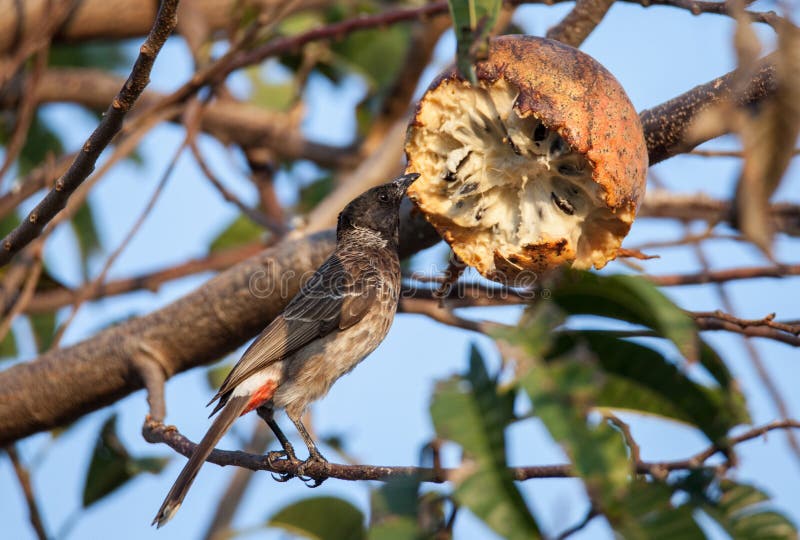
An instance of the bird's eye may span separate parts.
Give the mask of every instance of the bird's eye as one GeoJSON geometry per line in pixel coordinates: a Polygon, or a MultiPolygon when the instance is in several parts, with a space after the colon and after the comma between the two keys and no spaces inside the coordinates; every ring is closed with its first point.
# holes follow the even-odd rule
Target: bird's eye
{"type": "Polygon", "coordinates": [[[385,203],[389,202],[389,196],[385,193],[381,193],[378,197],[379,201],[385,203]]]}

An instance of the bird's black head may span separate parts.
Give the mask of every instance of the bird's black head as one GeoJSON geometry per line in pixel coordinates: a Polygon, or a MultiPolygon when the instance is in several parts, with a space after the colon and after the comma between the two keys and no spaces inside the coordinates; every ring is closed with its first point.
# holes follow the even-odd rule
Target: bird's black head
{"type": "Polygon", "coordinates": [[[352,235],[369,236],[370,232],[377,233],[381,240],[391,243],[396,247],[398,242],[399,218],[399,209],[401,201],[408,187],[418,178],[419,174],[414,173],[401,176],[390,182],[368,190],[350,202],[339,215],[337,230],[337,239],[352,235]]]}

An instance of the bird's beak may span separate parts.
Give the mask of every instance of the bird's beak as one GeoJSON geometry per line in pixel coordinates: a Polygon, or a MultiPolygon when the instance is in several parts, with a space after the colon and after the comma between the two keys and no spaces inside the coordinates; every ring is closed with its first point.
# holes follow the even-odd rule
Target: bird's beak
{"type": "Polygon", "coordinates": [[[399,177],[394,180],[393,183],[400,190],[401,194],[405,194],[406,191],[410,186],[420,175],[419,173],[409,173],[411,174],[406,174],[399,177]]]}

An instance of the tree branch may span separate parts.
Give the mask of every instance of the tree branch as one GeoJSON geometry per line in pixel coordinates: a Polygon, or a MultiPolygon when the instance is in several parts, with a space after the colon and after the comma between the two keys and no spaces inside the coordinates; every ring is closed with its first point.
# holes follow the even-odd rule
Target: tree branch
{"type": "Polygon", "coordinates": [[[698,86],[660,105],[641,112],[640,117],[645,133],[645,138],[649,153],[651,166],[677,154],[688,152],[703,142],[725,134],[725,132],[707,133],[707,137],[702,140],[688,140],[688,132],[695,118],[702,112],[719,103],[730,100],[741,106],[749,106],[775,93],[776,87],[776,73],[772,54],[759,61],[759,65],[754,71],[754,75],[740,95],[735,95],[736,85],[736,72],[732,71],[707,83],[698,86]]]}
{"type": "MultiPolygon", "coordinates": [[[[55,427],[108,404],[142,387],[139,377],[132,377],[129,362],[133,343],[146,342],[170,359],[168,376],[208,362],[233,349],[255,334],[277,314],[297,287],[297,275],[314,270],[333,248],[333,231],[328,231],[294,242],[283,243],[265,252],[261,257],[245,261],[213,279],[189,295],[160,310],[104,331],[76,346],[43,355],[34,362],[19,364],[0,372],[0,445],[42,430],[55,427]],[[285,272],[293,275],[286,290],[267,298],[256,298],[249,292],[248,283],[254,273],[264,274],[265,264],[274,271],[273,279],[285,272]],[[47,400],[35,400],[42,392],[52,397],[47,400]]],[[[680,97],[646,113],[651,119],[645,126],[651,160],[672,147],[674,125],[668,119],[680,102],[680,97]]],[[[403,257],[435,243],[440,238],[419,215],[409,221],[410,202],[406,201],[401,229],[403,257]]],[[[698,277],[672,276],[652,277],[663,285],[713,281],[716,276],[703,275],[698,277]]],[[[718,90],[709,85],[703,95],[693,95],[695,109],[705,101],[713,102],[726,92],[724,84],[718,90]]],[[[800,265],[771,267],[764,274],[778,277],[788,273],[800,274],[800,265]]],[[[769,68],[757,78],[764,89],[774,82],[774,70],[769,68]]],[[[743,277],[755,277],[762,274],[762,269],[757,269],[754,275],[743,277]]]]}
{"type": "MultiPolygon", "coordinates": [[[[81,0],[65,23],[58,25],[53,41],[70,44],[96,40],[116,40],[143,36],[148,32],[157,13],[157,3],[137,0],[81,0]]],[[[30,34],[37,32],[38,26],[25,21],[41,21],[46,17],[49,4],[48,0],[27,0],[14,3],[19,9],[8,9],[0,13],[0,54],[5,53],[30,34]]],[[[210,33],[215,34],[227,31],[236,24],[234,17],[240,4],[237,0],[189,1],[178,9],[178,18],[186,18],[185,10],[190,9],[200,17],[210,33]]],[[[326,0],[295,0],[289,8],[290,13],[327,6],[326,0]]],[[[247,4],[256,9],[262,9],[275,3],[270,0],[255,0],[247,4]]]]}
{"type": "Polygon", "coordinates": [[[50,312],[76,302],[79,297],[86,295],[86,300],[94,300],[141,290],[156,292],[166,282],[203,272],[224,270],[262,251],[265,247],[259,242],[257,242],[212,253],[205,257],[187,261],[178,265],[149,273],[102,283],[90,291],[88,285],[78,289],[61,288],[49,289],[38,292],[26,306],[26,313],[41,313],[50,312]]]}
{"type": "MultiPolygon", "coordinates": [[[[253,148],[267,147],[286,159],[309,159],[323,166],[338,167],[355,163],[354,148],[333,146],[308,141],[299,131],[296,119],[290,115],[265,109],[256,105],[227,98],[214,100],[205,107],[200,117],[200,128],[224,143],[234,143],[242,147],[253,148]]],[[[98,69],[86,68],[49,68],[42,73],[35,88],[35,100],[38,104],[60,102],[74,103],[102,112],[124,82],[122,78],[98,69]]],[[[167,95],[148,89],[140,95],[130,116],[147,114],[160,103],[167,99],[167,95]]],[[[4,90],[0,95],[0,105],[6,109],[14,109],[23,97],[24,78],[4,90]]],[[[181,120],[180,114],[174,114],[168,119],[178,124],[181,120]]]]}
{"type": "Polygon", "coordinates": [[[613,4],[615,0],[577,0],[574,8],[564,19],[547,31],[546,37],[563,42],[576,48],[580,46],[601,21],[613,4]]]}
{"type": "MultiPolygon", "coordinates": [[[[713,224],[721,222],[730,222],[733,215],[732,202],[723,200],[714,199],[702,193],[692,194],[681,194],[673,193],[662,190],[655,190],[647,194],[638,216],[654,218],[671,218],[685,221],[700,220],[713,224]]],[[[800,235],[800,205],[791,203],[776,203],[769,206],[769,218],[775,230],[789,235],[796,236],[800,235]]]]}
{"type": "Polygon", "coordinates": [[[20,460],[17,450],[12,444],[5,448],[9,457],[21,488],[28,508],[29,519],[38,539],[41,540],[47,540],[48,536],[43,523],[36,499],[34,494],[29,472],[20,460]]]}
{"type": "Polygon", "coordinates": [[[696,273],[671,275],[647,276],[650,281],[659,286],[675,286],[725,282],[737,280],[769,277],[774,278],[782,278],[788,276],[800,275],[800,264],[789,264],[785,265],[774,265],[757,267],[734,268],[725,270],[705,271],[696,273]]]}
{"type": "MultiPolygon", "coordinates": [[[[303,470],[304,476],[321,481],[330,478],[354,481],[369,480],[385,481],[394,478],[414,476],[425,482],[442,483],[457,477],[460,469],[431,468],[406,466],[351,465],[315,462],[303,470]]],[[[206,461],[222,466],[233,465],[253,470],[262,470],[277,473],[295,473],[298,466],[286,461],[268,461],[267,457],[239,451],[214,450],[206,461]]],[[[687,459],[654,462],[638,461],[636,465],[637,473],[651,475],[661,479],[671,471],[699,469],[710,457],[724,450],[716,445],[712,445],[687,459]]],[[[143,437],[150,443],[164,443],[177,452],[189,458],[196,445],[180,433],[175,426],[169,426],[147,419],[143,427],[143,437]]],[[[567,464],[554,465],[510,467],[509,470],[515,480],[521,481],[538,478],[564,478],[576,476],[572,466],[567,464]]],[[[731,446],[760,437],[773,430],[800,429],[800,422],[793,420],[779,420],[751,429],[729,440],[731,446]]]]}
{"type": "Polygon", "coordinates": [[[50,220],[65,207],[69,197],[92,172],[96,162],[102,152],[121,128],[124,118],[149,81],[149,75],[156,57],[167,38],[172,32],[176,23],[177,0],[163,0],[153,27],[140,52],[128,79],[108,108],[103,118],[63,177],[57,181],[56,185],[30,213],[23,222],[4,238],[0,252],[0,266],[7,264],[16,253],[39,235],[50,220]]]}
{"type": "MultiPolygon", "coordinates": [[[[142,380],[130,362],[145,346],[164,359],[164,370],[167,377],[214,360],[240,345],[259,331],[282,310],[286,303],[299,289],[301,281],[309,276],[334,249],[335,233],[330,230],[294,241],[285,241],[225,271],[188,295],[157,311],[107,329],[76,345],[46,353],[33,362],[21,363],[0,372],[0,446],[39,431],[62,425],[91,411],[101,408],[142,387],[142,380]]],[[[405,257],[438,241],[438,236],[421,216],[409,217],[411,202],[406,202],[401,228],[401,255],[405,257]]]]}

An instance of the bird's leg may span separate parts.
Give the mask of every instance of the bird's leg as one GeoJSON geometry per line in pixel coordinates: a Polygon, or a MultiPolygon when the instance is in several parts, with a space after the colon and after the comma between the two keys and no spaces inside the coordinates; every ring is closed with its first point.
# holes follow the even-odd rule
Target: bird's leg
{"type": "MultiPolygon", "coordinates": [[[[257,414],[265,421],[272,431],[281,445],[283,449],[282,451],[271,451],[267,453],[267,461],[271,466],[275,460],[286,459],[293,464],[298,464],[299,462],[292,445],[280,428],[274,418],[274,411],[272,407],[262,406],[257,409],[257,414]]],[[[283,482],[287,481],[295,475],[291,473],[282,473],[277,476],[273,475],[276,480],[283,482]]]]}
{"type": "MultiPolygon", "coordinates": [[[[304,441],[308,449],[309,457],[297,468],[296,473],[299,477],[302,477],[307,467],[313,464],[320,463],[324,464],[328,462],[319,451],[314,441],[303,424],[300,415],[295,416],[290,414],[289,417],[293,422],[304,441]]],[[[313,479],[313,484],[306,484],[310,487],[318,487],[325,480],[313,479]]]]}

